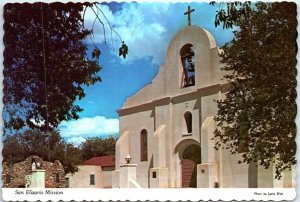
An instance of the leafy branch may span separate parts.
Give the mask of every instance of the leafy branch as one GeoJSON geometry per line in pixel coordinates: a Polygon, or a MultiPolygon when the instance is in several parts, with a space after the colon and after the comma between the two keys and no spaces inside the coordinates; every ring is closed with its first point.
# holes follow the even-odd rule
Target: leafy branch
{"type": "MultiPolygon", "coordinates": [[[[215,27],[220,26],[218,25],[223,24],[223,29],[233,28],[233,26],[237,26],[237,23],[240,18],[249,18],[249,16],[252,10],[251,7],[251,1],[240,2],[238,1],[233,1],[235,2],[230,2],[226,3],[222,2],[219,3],[219,9],[216,11],[215,22],[214,21],[215,27]]],[[[217,2],[213,1],[209,3],[209,4],[214,6],[217,2]]]]}
{"type": "MultiPolygon", "coordinates": [[[[106,31],[104,22],[101,19],[99,13],[100,12],[106,21],[109,27],[110,31],[110,36],[113,49],[114,49],[113,36],[113,34],[114,32],[119,39],[122,44],[120,48],[119,49],[119,56],[121,56],[122,55],[125,60],[127,53],[128,55],[128,47],[122,39],[119,33],[115,30],[106,16],[102,10],[97,4],[100,4],[98,3],[93,3],[91,4],[87,4],[84,10],[83,14],[83,18],[84,20],[87,8],[91,8],[95,16],[92,26],[91,31],[92,29],[92,34],[94,34],[94,30],[96,22],[97,20],[102,26],[104,38],[105,43],[107,43],[106,31]]],[[[98,60],[101,52],[97,46],[96,47],[95,40],[90,36],[89,36],[95,48],[94,49],[92,53],[92,57],[95,58],[95,56],[98,60]]]]}

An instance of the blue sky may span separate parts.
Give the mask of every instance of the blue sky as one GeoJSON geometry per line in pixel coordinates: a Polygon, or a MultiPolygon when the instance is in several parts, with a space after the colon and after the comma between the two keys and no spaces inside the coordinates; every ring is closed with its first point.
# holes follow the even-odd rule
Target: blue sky
{"type": "MultiPolygon", "coordinates": [[[[62,122],[59,127],[62,137],[68,142],[72,142],[77,145],[89,137],[105,137],[111,135],[118,136],[118,126],[119,126],[117,110],[121,108],[123,104],[128,97],[133,95],[144,86],[151,82],[157,73],[160,65],[164,63],[165,56],[168,45],[175,33],[187,25],[187,16],[182,15],[187,9],[188,3],[106,3],[99,6],[114,28],[121,36],[129,48],[129,53],[126,59],[118,56],[118,49],[121,44],[119,38],[114,33],[111,40],[109,27],[104,18],[100,15],[101,18],[105,24],[107,44],[104,40],[102,25],[96,21],[94,35],[95,40],[102,53],[100,59],[103,69],[99,72],[102,82],[98,83],[93,86],[85,87],[86,96],[83,100],[79,100],[75,103],[79,105],[85,110],[80,115],[80,119],[67,122],[62,122]]],[[[196,10],[192,14],[192,25],[196,25],[209,31],[215,38],[219,47],[233,38],[232,30],[223,30],[222,27],[214,28],[214,22],[215,16],[218,5],[212,6],[207,3],[191,3],[190,6],[196,10]]],[[[92,26],[95,16],[90,8],[85,15],[85,26],[89,28],[92,26]]],[[[88,39],[89,55],[93,47],[92,43],[88,39]]]]}

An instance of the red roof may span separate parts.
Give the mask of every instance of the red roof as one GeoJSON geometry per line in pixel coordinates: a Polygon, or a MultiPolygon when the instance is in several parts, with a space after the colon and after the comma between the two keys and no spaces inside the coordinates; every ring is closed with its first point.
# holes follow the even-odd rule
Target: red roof
{"type": "Polygon", "coordinates": [[[109,155],[111,156],[100,156],[91,158],[83,162],[82,165],[94,165],[104,167],[114,167],[115,165],[115,156],[113,155],[109,155]]]}

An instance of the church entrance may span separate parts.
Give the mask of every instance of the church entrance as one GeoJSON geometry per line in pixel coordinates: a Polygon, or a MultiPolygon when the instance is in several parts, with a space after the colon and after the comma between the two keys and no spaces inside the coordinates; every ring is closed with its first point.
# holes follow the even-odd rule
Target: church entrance
{"type": "Polygon", "coordinates": [[[195,180],[193,175],[195,167],[195,162],[189,159],[183,159],[182,161],[181,159],[182,171],[182,187],[195,187],[195,180]]]}
{"type": "Polygon", "coordinates": [[[197,187],[197,164],[200,164],[201,162],[201,149],[199,145],[192,144],[192,145],[187,146],[183,151],[181,157],[181,166],[182,186],[183,188],[192,187],[197,187]]]}

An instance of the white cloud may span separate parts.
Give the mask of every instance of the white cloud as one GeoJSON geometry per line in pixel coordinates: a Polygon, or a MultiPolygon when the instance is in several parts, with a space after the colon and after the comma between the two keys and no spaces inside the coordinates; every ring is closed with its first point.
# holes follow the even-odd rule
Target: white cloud
{"type": "Polygon", "coordinates": [[[72,143],[77,146],[79,146],[82,142],[86,141],[86,139],[80,136],[81,137],[74,137],[68,138],[65,140],[69,143],[72,143]]]}
{"type": "MultiPolygon", "coordinates": [[[[99,5],[99,6],[111,24],[129,47],[129,53],[125,61],[121,57],[115,57],[120,59],[124,63],[131,63],[132,61],[147,57],[153,57],[153,63],[160,65],[160,64],[164,63],[167,47],[171,39],[177,31],[187,25],[187,16],[182,15],[187,8],[187,4],[177,3],[124,3],[121,9],[114,12],[111,11],[108,5],[99,5]]],[[[232,39],[232,30],[223,30],[221,26],[215,28],[214,23],[216,7],[211,6],[206,3],[193,3],[192,6],[196,10],[192,16],[192,24],[206,29],[212,33],[221,44],[232,39]]],[[[99,15],[105,25],[107,45],[111,46],[110,50],[117,56],[118,52],[118,49],[121,45],[120,39],[113,32],[113,48],[110,38],[110,30],[105,18],[104,18],[100,12],[99,15]]],[[[97,21],[94,32],[95,40],[98,43],[104,43],[104,34],[102,25],[97,21]]],[[[91,28],[92,25],[95,18],[94,12],[90,9],[88,9],[85,17],[86,27],[91,28]]]]}
{"type": "Polygon", "coordinates": [[[86,117],[71,121],[66,122],[66,121],[62,122],[59,126],[60,133],[63,138],[68,142],[71,142],[77,145],[84,141],[85,141],[86,138],[96,137],[103,136],[101,137],[106,137],[112,135],[116,135],[119,131],[119,121],[120,120],[116,119],[107,118],[103,116],[97,116],[90,118],[86,117]]]}
{"type": "MultiPolygon", "coordinates": [[[[146,57],[153,57],[153,62],[160,65],[163,61],[167,44],[165,42],[166,34],[167,30],[164,24],[164,13],[166,13],[168,9],[168,4],[152,4],[150,9],[149,4],[126,3],[121,10],[118,11],[113,14],[107,5],[101,5],[100,7],[103,12],[111,24],[121,36],[123,41],[128,45],[129,49],[128,58],[123,62],[129,62],[146,57]]],[[[95,36],[95,41],[98,43],[104,43],[104,34],[102,26],[99,22],[97,22],[94,30],[95,36]]],[[[86,27],[91,28],[92,25],[95,18],[94,12],[90,9],[86,13],[86,27]]],[[[121,43],[117,35],[113,33],[114,50],[112,47],[111,50],[117,55],[118,53],[118,48],[120,47],[121,43]]],[[[101,17],[102,21],[105,24],[107,44],[111,47],[112,45],[110,38],[110,30],[105,18],[101,17]]]]}

